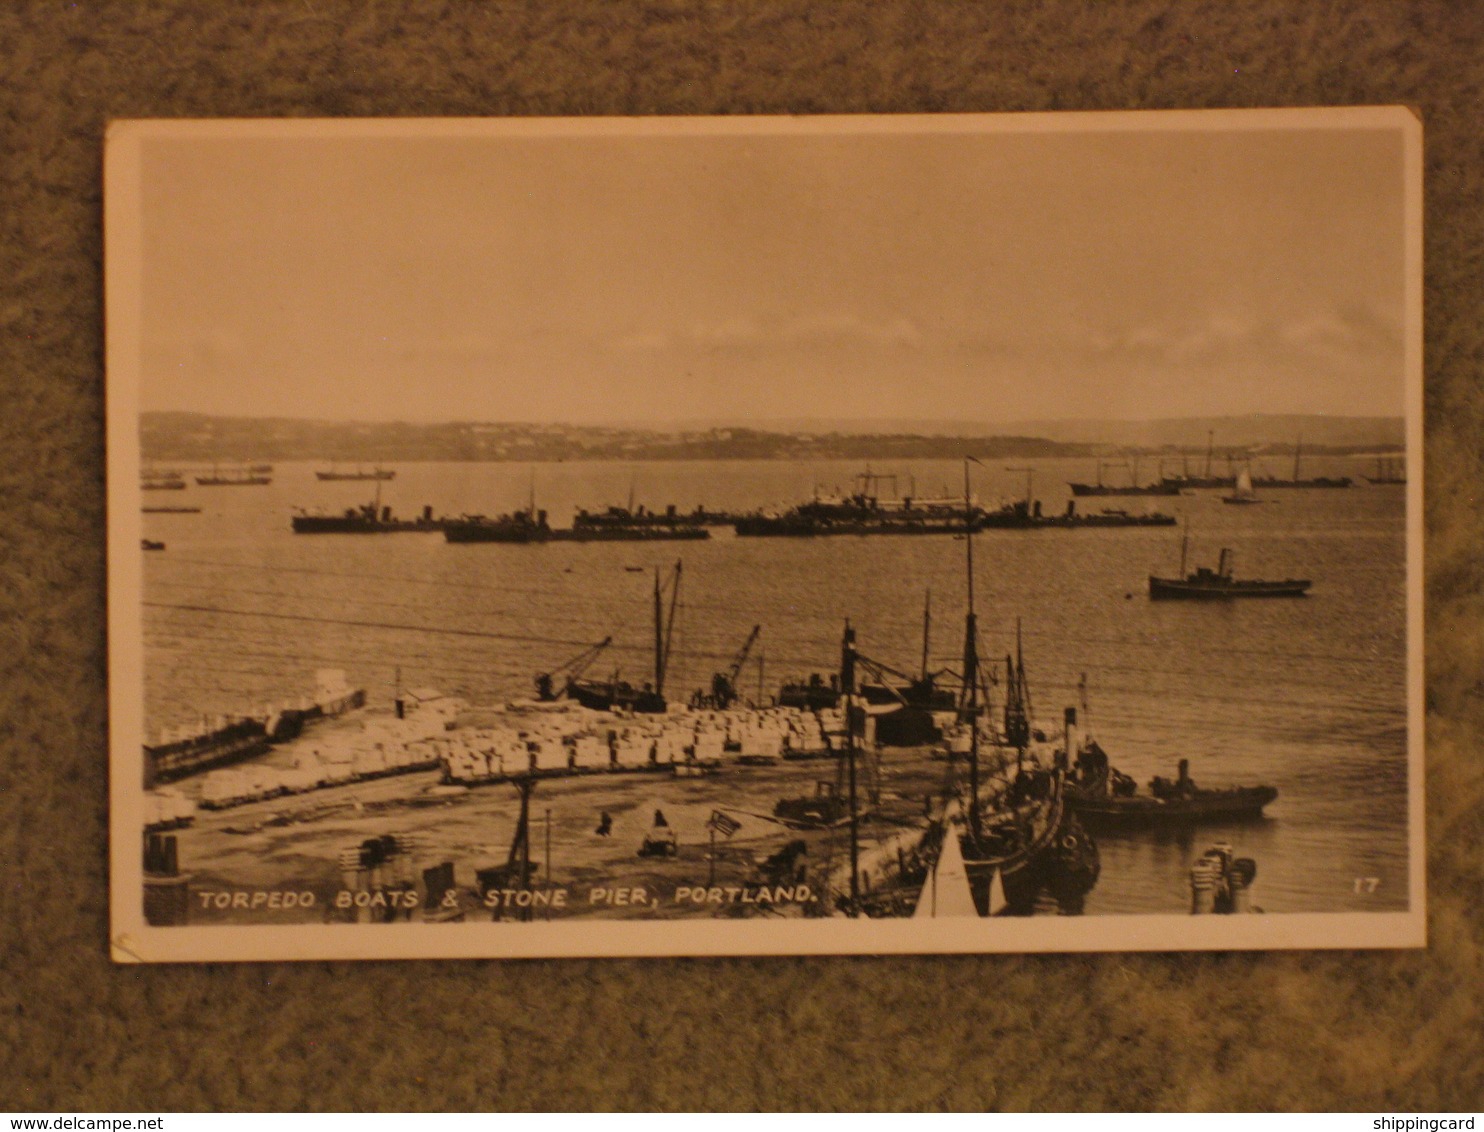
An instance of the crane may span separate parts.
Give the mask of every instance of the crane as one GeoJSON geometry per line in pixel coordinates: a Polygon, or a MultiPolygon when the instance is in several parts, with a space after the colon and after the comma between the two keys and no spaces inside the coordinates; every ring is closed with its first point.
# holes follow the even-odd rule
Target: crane
{"type": "Polygon", "coordinates": [[[549,702],[556,700],[562,693],[555,690],[554,679],[558,674],[566,673],[566,680],[562,692],[581,676],[612,642],[612,637],[608,636],[560,665],[551,672],[539,674],[536,678],[537,696],[540,701],[549,702]]]}
{"type": "Polygon", "coordinates": [[[761,631],[761,624],[754,625],[726,672],[713,673],[710,694],[698,692],[693,700],[693,706],[726,709],[738,699],[736,684],[741,671],[761,631]]]}

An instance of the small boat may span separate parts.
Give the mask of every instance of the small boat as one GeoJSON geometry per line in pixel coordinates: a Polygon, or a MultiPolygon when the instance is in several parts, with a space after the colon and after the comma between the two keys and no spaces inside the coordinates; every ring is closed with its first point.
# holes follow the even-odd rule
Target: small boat
{"type": "Polygon", "coordinates": [[[164,472],[160,473],[146,473],[141,478],[141,489],[146,491],[155,490],[185,490],[187,485],[183,477],[174,472],[164,472]]]}
{"type": "Polygon", "coordinates": [[[1287,579],[1277,580],[1239,579],[1233,576],[1232,553],[1227,547],[1221,550],[1217,568],[1200,567],[1193,573],[1185,574],[1186,541],[1182,538],[1181,577],[1165,578],[1149,575],[1149,593],[1151,600],[1185,599],[1190,600],[1226,600],[1242,597],[1304,597],[1313,583],[1307,579],[1287,579]]]}
{"type": "Polygon", "coordinates": [[[193,506],[146,506],[142,508],[142,513],[149,514],[196,514],[201,513],[202,508],[193,506]]]}
{"type": "Polygon", "coordinates": [[[1247,468],[1243,468],[1238,474],[1232,494],[1221,496],[1222,503],[1234,505],[1249,505],[1264,502],[1257,497],[1250,472],[1247,468]]]}
{"type": "Polygon", "coordinates": [[[166,544],[161,541],[146,539],[141,539],[141,548],[145,551],[162,551],[166,549],[166,544]]]}

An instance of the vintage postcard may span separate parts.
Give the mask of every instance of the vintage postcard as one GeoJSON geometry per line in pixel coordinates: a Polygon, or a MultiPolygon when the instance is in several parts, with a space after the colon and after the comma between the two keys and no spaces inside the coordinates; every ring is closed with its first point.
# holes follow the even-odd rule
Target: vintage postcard
{"type": "Polygon", "coordinates": [[[1404,108],[1097,114],[611,119],[115,122],[106,142],[106,249],[113,954],[118,961],[1392,947],[1425,943],[1421,674],[1421,123],[1404,108]]]}

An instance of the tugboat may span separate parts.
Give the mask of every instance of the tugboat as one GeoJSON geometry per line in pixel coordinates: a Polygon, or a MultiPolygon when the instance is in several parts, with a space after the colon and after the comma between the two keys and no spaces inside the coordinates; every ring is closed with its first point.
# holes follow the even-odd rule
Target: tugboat
{"type": "Polygon", "coordinates": [[[1222,548],[1216,569],[1201,567],[1186,575],[1186,540],[1182,538],[1181,577],[1165,578],[1149,575],[1149,593],[1151,600],[1191,600],[1222,601],[1245,597],[1304,597],[1313,584],[1307,579],[1260,580],[1234,578],[1230,548],[1222,548]]]}
{"type": "Polygon", "coordinates": [[[1077,755],[1075,773],[1068,785],[1069,805],[1090,829],[1158,828],[1194,825],[1206,821],[1230,822],[1262,819],[1264,807],[1278,797],[1278,789],[1268,785],[1219,788],[1199,788],[1189,775],[1189,759],[1178,760],[1178,776],[1174,781],[1157,776],[1150,781],[1149,792],[1140,794],[1134,780],[1110,767],[1107,754],[1092,740],[1077,755]]]}

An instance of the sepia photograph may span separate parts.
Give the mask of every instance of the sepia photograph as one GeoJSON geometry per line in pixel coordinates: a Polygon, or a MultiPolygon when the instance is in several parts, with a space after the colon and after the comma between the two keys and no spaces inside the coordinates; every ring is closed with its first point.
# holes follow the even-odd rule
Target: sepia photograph
{"type": "Polygon", "coordinates": [[[1409,109],[702,118],[121,121],[110,127],[105,166],[112,952],[116,961],[1411,947],[1425,944],[1422,779],[1421,125],[1409,109]]]}

